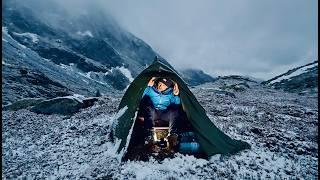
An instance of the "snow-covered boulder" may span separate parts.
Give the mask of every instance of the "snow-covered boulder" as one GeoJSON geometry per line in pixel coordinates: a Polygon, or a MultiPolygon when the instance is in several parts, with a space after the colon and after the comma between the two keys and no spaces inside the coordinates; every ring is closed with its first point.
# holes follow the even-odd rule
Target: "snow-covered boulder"
{"type": "Polygon", "coordinates": [[[68,96],[64,97],[60,97],[43,101],[41,103],[37,104],[30,109],[32,112],[44,114],[57,114],[70,115],[77,112],[82,108],[86,108],[91,106],[95,103],[94,102],[98,100],[97,98],[93,98],[81,99],[79,97],[71,96],[68,96]]]}
{"type": "Polygon", "coordinates": [[[229,90],[233,92],[244,91],[248,89],[249,88],[251,87],[246,83],[236,83],[238,84],[225,85],[221,87],[220,88],[224,90],[229,90]]]}
{"type": "Polygon", "coordinates": [[[46,114],[62,114],[67,115],[72,114],[78,111],[82,106],[82,101],[79,101],[79,99],[71,97],[67,96],[69,97],[60,97],[48,100],[43,101],[40,103],[32,107],[31,110],[32,112],[46,114]]]}
{"type": "Polygon", "coordinates": [[[25,109],[36,105],[40,103],[46,99],[40,98],[26,98],[21,100],[20,100],[11,104],[7,105],[3,107],[3,110],[7,110],[16,111],[20,109],[25,109]]]}

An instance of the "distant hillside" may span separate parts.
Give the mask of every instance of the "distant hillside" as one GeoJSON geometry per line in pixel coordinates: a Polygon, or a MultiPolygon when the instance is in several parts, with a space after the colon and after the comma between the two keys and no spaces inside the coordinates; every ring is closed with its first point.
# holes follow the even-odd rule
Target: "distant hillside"
{"type": "Polygon", "coordinates": [[[189,84],[187,85],[194,86],[209,82],[214,82],[216,79],[205,73],[201,70],[195,69],[183,69],[185,70],[180,70],[179,72],[184,80],[189,84]]]}
{"type": "Polygon", "coordinates": [[[314,62],[298,67],[292,69],[284,73],[269,80],[262,82],[262,84],[269,86],[276,89],[281,89],[287,92],[304,93],[317,93],[318,91],[318,61],[314,61],[314,62]]]}

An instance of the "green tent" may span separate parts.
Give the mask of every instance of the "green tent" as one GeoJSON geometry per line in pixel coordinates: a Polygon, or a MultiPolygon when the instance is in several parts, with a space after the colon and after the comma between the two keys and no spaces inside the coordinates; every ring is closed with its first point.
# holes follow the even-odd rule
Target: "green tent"
{"type": "Polygon", "coordinates": [[[151,77],[164,77],[169,78],[178,83],[180,91],[180,95],[182,107],[186,114],[189,121],[193,128],[201,148],[204,153],[209,156],[216,154],[228,154],[237,152],[251,147],[248,143],[238,140],[232,139],[217,128],[207,116],[204,108],[199,103],[186,84],[178,74],[171,66],[156,59],[151,65],[140,73],[127,89],[119,105],[119,111],[115,119],[111,136],[113,141],[117,142],[118,148],[117,152],[122,154],[126,152],[130,141],[132,131],[139,107],[140,100],[144,90],[146,88],[147,84],[151,77]]]}

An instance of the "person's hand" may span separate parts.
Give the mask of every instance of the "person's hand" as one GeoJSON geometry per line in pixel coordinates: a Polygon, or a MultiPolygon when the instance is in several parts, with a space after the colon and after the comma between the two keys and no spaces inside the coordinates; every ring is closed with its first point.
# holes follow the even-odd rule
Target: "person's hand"
{"type": "Polygon", "coordinates": [[[148,83],[149,84],[147,85],[152,87],[153,86],[155,82],[153,81],[157,78],[156,77],[152,77],[149,81],[148,83]]]}
{"type": "Polygon", "coordinates": [[[176,96],[179,95],[179,88],[176,82],[174,82],[173,94],[176,96]]]}

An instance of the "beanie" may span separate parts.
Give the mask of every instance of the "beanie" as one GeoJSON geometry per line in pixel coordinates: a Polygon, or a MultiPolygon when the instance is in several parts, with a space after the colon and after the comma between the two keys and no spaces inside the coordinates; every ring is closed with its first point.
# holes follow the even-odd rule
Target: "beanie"
{"type": "Polygon", "coordinates": [[[173,86],[173,82],[171,80],[164,78],[160,78],[159,81],[160,82],[164,83],[167,87],[169,87],[173,86]]]}

